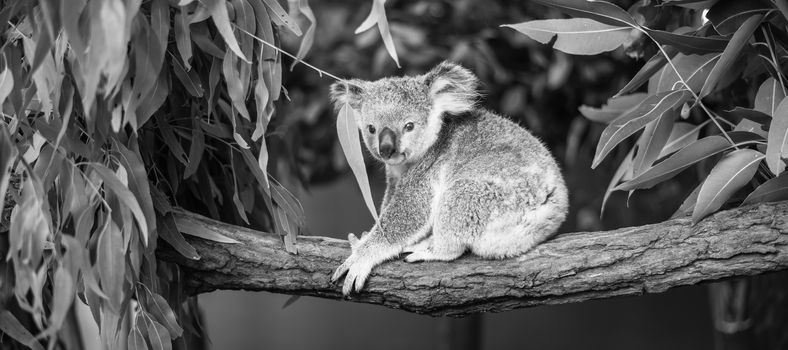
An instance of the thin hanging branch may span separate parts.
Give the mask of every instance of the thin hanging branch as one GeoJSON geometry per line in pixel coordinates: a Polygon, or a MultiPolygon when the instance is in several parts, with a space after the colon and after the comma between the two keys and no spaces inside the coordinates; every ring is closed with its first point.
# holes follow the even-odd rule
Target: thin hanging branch
{"type": "MultiPolygon", "coordinates": [[[[788,268],[788,201],[728,210],[715,214],[692,227],[688,217],[655,224],[607,231],[563,234],[531,251],[521,259],[485,260],[469,255],[450,263],[437,262],[414,264],[397,261],[386,263],[375,269],[363,292],[352,295],[351,301],[377,304],[422,314],[460,316],[482,312],[496,312],[537,305],[567,303],[618,296],[662,292],[668,289],[736,276],[747,276],[788,268]]],[[[321,237],[299,237],[298,255],[287,254],[278,236],[217,222],[189,212],[178,211],[175,222],[196,224],[244,243],[224,244],[188,237],[201,256],[201,260],[187,260],[168,248],[159,252],[160,257],[176,262],[182,266],[190,293],[200,293],[220,289],[262,290],[279,293],[341,299],[340,286],[330,283],[329,278],[334,269],[351,253],[347,241],[321,237]]]]}

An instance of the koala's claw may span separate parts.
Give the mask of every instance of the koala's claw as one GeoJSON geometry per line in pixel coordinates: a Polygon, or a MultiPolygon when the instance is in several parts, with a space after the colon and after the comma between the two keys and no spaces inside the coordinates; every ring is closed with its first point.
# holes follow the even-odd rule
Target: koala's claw
{"type": "Polygon", "coordinates": [[[345,262],[336,269],[331,279],[332,282],[336,282],[341,277],[346,274],[342,290],[343,295],[348,296],[353,291],[360,292],[371,272],[373,264],[362,261],[357,255],[353,254],[345,260],[345,262]]]}
{"type": "Polygon", "coordinates": [[[357,247],[359,240],[354,233],[349,233],[348,236],[348,240],[351,247],[351,249],[355,249],[357,247]]]}
{"type": "Polygon", "coordinates": [[[409,254],[409,255],[405,257],[405,261],[411,263],[420,262],[428,260],[428,255],[430,255],[428,251],[424,250],[417,250],[419,251],[414,251],[409,254]]]}

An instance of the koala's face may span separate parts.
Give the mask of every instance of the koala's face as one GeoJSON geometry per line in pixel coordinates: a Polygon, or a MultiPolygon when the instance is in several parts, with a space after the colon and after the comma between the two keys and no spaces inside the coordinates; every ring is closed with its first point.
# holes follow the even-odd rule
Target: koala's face
{"type": "Polygon", "coordinates": [[[365,145],[374,157],[389,165],[409,164],[418,161],[437,140],[445,113],[459,114],[472,108],[476,95],[476,78],[467,70],[454,64],[444,62],[425,75],[413,77],[386,78],[375,81],[366,81],[352,80],[350,84],[336,83],[332,86],[332,98],[339,109],[346,102],[358,112],[356,122],[363,136],[365,145]]]}
{"type": "Polygon", "coordinates": [[[365,144],[374,157],[390,165],[406,164],[418,160],[429,148],[434,142],[440,130],[441,122],[439,117],[430,118],[431,106],[427,90],[422,79],[408,78],[394,78],[381,80],[367,83],[361,96],[361,102],[358,107],[358,117],[356,121],[363,136],[365,144]]]}

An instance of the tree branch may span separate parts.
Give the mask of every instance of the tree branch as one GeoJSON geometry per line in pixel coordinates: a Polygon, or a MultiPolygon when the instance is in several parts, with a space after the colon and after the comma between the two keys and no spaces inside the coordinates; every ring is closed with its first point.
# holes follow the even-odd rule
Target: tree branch
{"type": "MultiPolygon", "coordinates": [[[[539,246],[520,259],[486,260],[467,255],[456,261],[409,264],[399,260],[386,263],[374,269],[362,292],[351,296],[351,301],[378,304],[421,314],[461,316],[479,312],[496,312],[537,305],[575,302],[615,296],[662,292],[670,288],[737,276],[753,275],[788,268],[788,201],[729,210],[718,213],[692,227],[688,218],[671,220],[657,224],[600,232],[587,232],[563,234],[539,246]]],[[[297,242],[298,255],[287,254],[278,236],[217,222],[185,211],[175,213],[177,223],[190,221],[244,243],[226,244],[188,237],[201,256],[201,260],[189,260],[168,249],[161,250],[160,257],[179,263],[186,273],[186,283],[192,294],[221,289],[262,290],[279,293],[315,296],[334,299],[342,298],[339,285],[330,284],[330,274],[351,253],[347,241],[328,238],[301,236],[297,242]]]]}

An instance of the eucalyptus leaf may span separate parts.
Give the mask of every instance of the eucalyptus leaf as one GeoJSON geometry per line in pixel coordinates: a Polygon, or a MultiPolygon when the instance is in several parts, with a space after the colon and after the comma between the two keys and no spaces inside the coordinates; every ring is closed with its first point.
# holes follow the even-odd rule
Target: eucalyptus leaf
{"type": "Polygon", "coordinates": [[[553,48],[570,54],[585,55],[594,55],[604,52],[615,50],[629,40],[631,27],[613,26],[584,18],[567,19],[538,20],[503,26],[512,28],[541,43],[546,44],[552,41],[554,37],[558,37],[553,44],[553,48]]]}
{"type": "Polygon", "coordinates": [[[166,214],[159,216],[157,222],[159,227],[158,234],[159,232],[159,237],[172,246],[175,250],[188,259],[199,260],[201,257],[193,246],[187,242],[179,231],[175,223],[174,216],[170,213],[166,213],[166,214]]]}
{"type": "Polygon", "coordinates": [[[127,346],[129,350],[148,350],[147,344],[142,334],[139,329],[135,328],[130,331],[127,340],[127,346]]]}
{"type": "Polygon", "coordinates": [[[734,34],[728,43],[720,58],[716,63],[702,87],[698,97],[703,98],[716,89],[718,83],[722,80],[724,73],[728,71],[733,65],[741,54],[747,43],[760,24],[763,17],[760,15],[754,15],[746,20],[742,25],[734,34]]]}
{"type": "Polygon", "coordinates": [[[296,60],[291,65],[290,69],[292,70],[298,62],[299,62],[306,56],[313,44],[315,35],[315,31],[317,24],[316,18],[309,4],[308,0],[297,0],[300,13],[304,15],[310,23],[308,28],[303,37],[296,56],[296,60]]]}
{"type": "Polygon", "coordinates": [[[241,49],[236,38],[232,27],[224,0],[203,0],[207,3],[207,7],[213,21],[219,33],[222,37],[227,45],[237,57],[246,62],[250,62],[249,58],[246,58],[241,49]]]}
{"type": "Polygon", "coordinates": [[[737,190],[741,188],[749,182],[757,170],[758,165],[764,157],[763,153],[750,149],[740,149],[732,152],[727,155],[713,168],[701,187],[693,213],[692,218],[693,224],[698,222],[706,216],[718,210],[737,190]]]}
{"type": "Polygon", "coordinates": [[[766,153],[765,157],[767,166],[772,173],[779,176],[785,169],[785,161],[783,160],[788,154],[788,97],[785,97],[779,104],[776,109],[771,123],[769,128],[766,153]]]}
{"type": "Polygon", "coordinates": [[[595,168],[613,148],[625,139],[644,127],[650,122],[674,110],[691,97],[691,94],[686,90],[678,90],[672,91],[664,92],[649,96],[636,108],[616,119],[607,126],[603,132],[598,143],[595,156],[591,168],[595,168]]]}
{"type": "Polygon", "coordinates": [[[340,143],[348,163],[356,178],[366,204],[373,217],[377,221],[377,212],[372,197],[363,157],[360,143],[359,130],[356,124],[356,111],[351,108],[348,104],[344,104],[340,109],[337,121],[337,131],[340,143]]]}
{"type": "Polygon", "coordinates": [[[728,132],[728,136],[733,140],[734,144],[732,144],[724,137],[720,135],[709,136],[698,140],[690,144],[672,155],[666,159],[658,163],[634,178],[616,187],[616,190],[628,190],[649,188],[657,184],[674,176],[685,169],[698,162],[735,146],[741,146],[763,140],[756,134],[740,131],[728,132]]]}
{"type": "Polygon", "coordinates": [[[6,335],[29,347],[34,350],[42,350],[44,349],[36,339],[19,321],[9,310],[2,310],[0,313],[0,331],[6,335]]]}
{"type": "Polygon", "coordinates": [[[772,202],[786,200],[788,199],[788,172],[782,172],[780,175],[765,182],[759,186],[744,199],[742,205],[747,205],[757,203],[772,202]]]}
{"type": "Polygon", "coordinates": [[[648,97],[648,94],[644,93],[636,93],[628,95],[615,96],[607,100],[606,104],[599,108],[583,105],[579,107],[580,113],[588,119],[596,122],[607,123],[617,118],[636,107],[648,97]]]}
{"type": "Polygon", "coordinates": [[[109,306],[116,312],[120,312],[124,297],[123,288],[125,277],[126,266],[125,261],[125,250],[121,231],[117,224],[112,220],[108,218],[103,228],[99,233],[96,263],[97,269],[102,291],[106,294],[109,299],[109,306]]]}
{"type": "Polygon", "coordinates": [[[770,116],[774,116],[777,107],[786,95],[786,93],[780,82],[772,77],[768,77],[760,86],[755,97],[753,109],[764,113],[770,116]]]}
{"type": "Polygon", "coordinates": [[[143,244],[148,245],[148,227],[146,219],[138,202],[132,192],[118,179],[117,175],[105,166],[99,163],[90,163],[90,165],[96,175],[97,175],[104,181],[104,185],[116,195],[120,202],[128,208],[132,213],[139,228],[143,244]]]}

